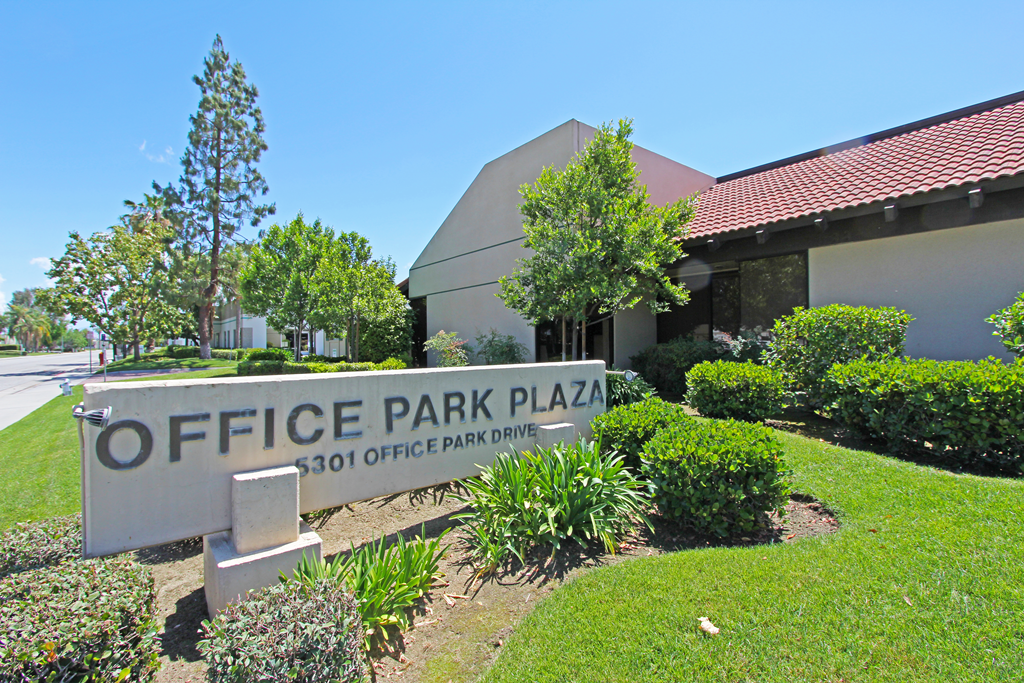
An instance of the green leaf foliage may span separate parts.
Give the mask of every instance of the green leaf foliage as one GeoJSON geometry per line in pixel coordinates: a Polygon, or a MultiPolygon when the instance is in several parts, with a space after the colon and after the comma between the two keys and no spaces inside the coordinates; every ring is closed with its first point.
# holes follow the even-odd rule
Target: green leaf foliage
{"type": "Polygon", "coordinates": [[[480,334],[476,336],[476,357],[481,364],[488,365],[520,364],[529,361],[529,350],[527,346],[517,341],[515,335],[499,333],[495,328],[491,328],[487,334],[480,334]]]}
{"type": "Polygon", "coordinates": [[[21,571],[59,564],[66,561],[80,559],[82,555],[82,534],[80,514],[56,517],[32,523],[18,523],[5,531],[0,539],[0,577],[21,571]]]}
{"type": "Polygon", "coordinates": [[[354,597],[339,583],[327,580],[303,582],[293,581],[265,588],[252,594],[244,602],[230,604],[218,617],[203,622],[204,639],[199,642],[198,647],[208,665],[208,677],[211,683],[249,683],[255,681],[294,681],[298,683],[354,683],[368,680],[366,662],[362,652],[362,630],[354,597]]]}
{"type": "Polygon", "coordinates": [[[623,457],[614,453],[602,453],[598,443],[582,440],[572,444],[557,444],[547,449],[538,446],[533,452],[512,450],[512,454],[498,454],[491,466],[484,467],[479,478],[462,480],[469,496],[458,498],[472,507],[472,511],[454,516],[468,525],[470,550],[481,575],[497,571],[513,554],[523,561],[529,548],[550,545],[553,553],[570,540],[584,547],[599,542],[607,552],[615,553],[622,534],[632,526],[632,517],[644,519],[641,512],[646,497],[642,491],[642,484],[623,463],[623,457]]]}
{"type": "Polygon", "coordinates": [[[634,369],[661,392],[682,395],[686,393],[686,373],[694,366],[701,362],[718,360],[723,357],[723,350],[721,346],[713,342],[682,336],[669,342],[650,346],[630,358],[634,369]]]}
{"type": "Polygon", "coordinates": [[[471,349],[466,345],[466,341],[459,338],[456,332],[447,333],[443,329],[424,343],[424,349],[436,353],[437,367],[460,367],[469,365],[469,353],[471,349]]]}
{"type": "Polygon", "coordinates": [[[292,356],[287,349],[275,348],[268,348],[264,349],[255,349],[246,354],[245,361],[249,362],[256,361],[277,361],[282,362],[291,360],[292,356]]]}
{"type": "Polygon", "coordinates": [[[904,311],[893,308],[856,307],[835,304],[823,307],[810,309],[796,308],[793,315],[780,318],[772,329],[773,339],[765,356],[768,366],[782,373],[792,391],[806,393],[809,404],[814,407],[822,406],[821,384],[832,365],[862,358],[870,360],[883,360],[900,356],[903,352],[907,327],[914,318],[904,311]]]}
{"type": "Polygon", "coordinates": [[[0,581],[0,680],[24,682],[35,681],[149,681],[158,667],[156,593],[151,572],[125,556],[87,561],[71,561],[8,575],[0,581]]]}
{"type": "Polygon", "coordinates": [[[1020,358],[1024,357],[1024,293],[1020,293],[1011,305],[998,311],[985,320],[996,327],[993,336],[999,336],[1006,350],[1020,358]]]}
{"type": "Polygon", "coordinates": [[[405,296],[394,286],[389,286],[386,281],[379,288],[377,297],[366,308],[360,328],[359,359],[365,362],[379,363],[389,358],[398,357],[411,351],[413,323],[415,316],[405,296]]]}
{"type": "MultiPolygon", "coordinates": [[[[421,526],[421,535],[408,542],[398,533],[396,543],[387,546],[384,536],[357,549],[353,545],[349,556],[337,554],[332,562],[303,557],[293,574],[293,581],[312,586],[323,580],[343,585],[354,594],[365,637],[364,644],[368,649],[373,637],[388,638],[388,627],[395,626],[404,631],[410,626],[407,612],[428,590],[435,579],[440,579],[439,562],[448,549],[440,544],[448,529],[436,538],[425,541],[425,528],[421,526]]],[[[289,581],[288,577],[282,574],[282,582],[289,581]]]]}
{"type": "Polygon", "coordinates": [[[970,465],[1003,469],[1016,474],[1024,471],[1024,366],[1019,363],[1008,365],[991,358],[977,362],[898,359],[889,361],[860,360],[833,366],[826,378],[826,408],[832,417],[858,433],[885,440],[894,452],[928,451],[970,465]]]}
{"type": "Polygon", "coordinates": [[[689,420],[675,423],[660,432],[646,444],[643,455],[645,473],[648,479],[652,500],[664,517],[676,520],[698,531],[725,537],[751,532],[764,523],[766,514],[774,511],[781,512],[788,498],[788,488],[782,447],[769,428],[735,421],[689,420]]]}
{"type": "Polygon", "coordinates": [[[532,256],[519,260],[513,275],[500,277],[502,302],[533,323],[554,320],[586,321],[615,314],[646,300],[653,314],[667,309],[669,303],[684,304],[689,296],[683,285],[673,284],[665,273],[665,266],[684,256],[678,242],[686,233],[695,205],[692,199],[682,199],[662,207],[652,206],[646,186],[639,183],[640,174],[632,158],[632,121],[620,120],[616,129],[604,123],[585,147],[563,170],[547,166],[533,185],[522,185],[520,210],[526,235],[523,247],[532,251],[532,256]]]}
{"type": "Polygon", "coordinates": [[[608,372],[606,378],[607,405],[609,408],[641,401],[656,395],[657,391],[641,377],[637,375],[632,381],[627,381],[622,373],[608,372]]]}
{"type": "Polygon", "coordinates": [[[672,424],[691,420],[682,407],[656,398],[649,398],[640,402],[618,406],[594,418],[591,423],[592,431],[598,438],[604,453],[617,453],[624,458],[624,464],[636,473],[641,473],[641,454],[646,443],[662,430],[672,424]]]}
{"type": "Polygon", "coordinates": [[[767,367],[755,365],[751,362],[742,363],[721,360],[713,362],[704,362],[693,367],[687,374],[687,403],[705,417],[718,418],[730,418],[747,421],[759,421],[782,410],[786,393],[785,380],[779,372],[767,367]]]}

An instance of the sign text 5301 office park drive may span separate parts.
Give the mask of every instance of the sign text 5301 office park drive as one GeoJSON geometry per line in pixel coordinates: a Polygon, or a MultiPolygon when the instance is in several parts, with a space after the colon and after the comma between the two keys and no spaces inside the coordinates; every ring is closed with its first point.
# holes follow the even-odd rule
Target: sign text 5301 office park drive
{"type": "Polygon", "coordinates": [[[92,557],[230,529],[230,479],[236,473],[292,464],[301,472],[301,510],[306,512],[472,476],[499,451],[532,446],[539,425],[570,422],[584,435],[591,419],[605,409],[604,363],[596,362],[404,371],[86,385],[85,410],[111,406],[111,420],[103,431],[85,424],[82,485],[86,554],[92,557]]]}

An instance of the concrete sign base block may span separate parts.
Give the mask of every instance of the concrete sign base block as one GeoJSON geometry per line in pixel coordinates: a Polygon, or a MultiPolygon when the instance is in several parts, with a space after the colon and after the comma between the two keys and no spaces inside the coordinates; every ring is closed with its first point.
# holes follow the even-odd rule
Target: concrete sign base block
{"type": "Polygon", "coordinates": [[[307,558],[314,556],[319,560],[322,556],[322,541],[318,534],[311,530],[305,523],[301,523],[299,537],[297,541],[254,552],[242,554],[236,552],[231,531],[226,531],[204,536],[204,577],[206,600],[210,617],[215,616],[226,607],[228,603],[243,599],[249,591],[277,584],[281,571],[290,577],[305,552],[307,558]]]}
{"type": "Polygon", "coordinates": [[[559,442],[563,442],[568,445],[576,442],[576,426],[572,423],[556,423],[558,424],[540,425],[537,430],[537,445],[544,448],[548,448],[559,442]]]}
{"type": "Polygon", "coordinates": [[[232,478],[231,502],[232,508],[232,536],[236,552],[242,554],[295,542],[299,538],[300,502],[299,470],[294,465],[234,474],[232,478]]]}

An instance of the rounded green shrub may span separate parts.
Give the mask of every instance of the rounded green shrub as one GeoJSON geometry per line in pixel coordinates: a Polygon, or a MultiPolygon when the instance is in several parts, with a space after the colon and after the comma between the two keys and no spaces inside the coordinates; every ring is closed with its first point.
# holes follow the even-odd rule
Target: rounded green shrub
{"type": "Polygon", "coordinates": [[[641,453],[646,443],[660,431],[671,424],[691,420],[682,407],[656,398],[650,398],[640,402],[618,406],[594,418],[591,423],[592,430],[596,438],[600,439],[602,453],[618,452],[624,458],[624,464],[639,473],[641,466],[641,453]]]}
{"type": "Polygon", "coordinates": [[[721,358],[724,352],[723,348],[714,342],[687,337],[679,337],[669,342],[651,346],[630,357],[633,367],[640,374],[660,392],[665,393],[686,394],[686,373],[696,364],[721,358]]]}
{"type": "Polygon", "coordinates": [[[254,681],[293,681],[297,683],[331,682],[346,683],[367,680],[367,668],[362,654],[363,634],[355,599],[337,582],[327,579],[313,582],[289,581],[260,590],[241,603],[232,603],[218,616],[203,623],[204,639],[197,644],[208,666],[208,678],[213,683],[248,683],[254,681]]]}
{"type": "Polygon", "coordinates": [[[200,347],[196,346],[170,346],[167,350],[169,356],[176,359],[199,358],[200,352],[200,347]]]}
{"type": "Polygon", "coordinates": [[[256,349],[246,354],[245,361],[275,361],[284,362],[293,360],[293,353],[287,349],[273,348],[268,348],[264,349],[256,349]]]}
{"type": "Polygon", "coordinates": [[[156,596],[153,578],[149,570],[125,556],[87,561],[74,561],[12,574],[0,580],[0,681],[149,681],[158,667],[156,596]]]}
{"type": "Polygon", "coordinates": [[[811,309],[795,308],[793,314],[777,320],[772,331],[773,339],[765,356],[768,366],[782,373],[791,390],[806,393],[809,404],[814,407],[822,406],[821,386],[826,374],[833,364],[864,358],[871,360],[883,360],[900,356],[903,352],[907,327],[914,318],[904,311],[893,308],[856,307],[835,304],[811,309]]]}
{"type": "Polygon", "coordinates": [[[609,371],[606,375],[606,383],[607,405],[610,408],[621,405],[625,405],[642,401],[657,394],[656,389],[646,382],[639,374],[631,381],[627,381],[623,374],[609,371]]]}
{"type": "Polygon", "coordinates": [[[736,421],[689,420],[675,423],[661,431],[646,444],[643,454],[645,474],[648,478],[652,501],[665,518],[676,520],[698,531],[725,537],[752,531],[763,523],[768,513],[782,510],[789,494],[782,447],[768,428],[736,421]]]}
{"type": "Polygon", "coordinates": [[[409,366],[401,359],[391,357],[393,358],[388,358],[377,364],[375,369],[380,370],[398,370],[405,369],[409,366]]]}
{"type": "Polygon", "coordinates": [[[751,421],[759,421],[782,410],[786,393],[785,382],[780,373],[767,367],[756,365],[751,362],[741,363],[721,361],[698,363],[687,375],[688,390],[686,397],[688,404],[705,417],[751,421]]]}
{"type": "Polygon", "coordinates": [[[68,560],[76,560],[82,557],[82,540],[81,517],[78,513],[30,523],[19,523],[6,530],[0,538],[0,576],[26,570],[55,565],[68,560]]]}
{"type": "Polygon", "coordinates": [[[238,364],[236,373],[240,376],[249,376],[270,375],[283,374],[285,361],[269,360],[247,360],[238,364]]]}
{"type": "Polygon", "coordinates": [[[992,334],[1000,338],[1005,348],[1019,358],[1024,358],[1024,293],[1020,293],[1011,305],[998,311],[985,321],[992,324],[997,328],[992,334]]]}
{"type": "Polygon", "coordinates": [[[928,449],[938,455],[952,458],[964,464],[995,467],[1017,473],[1024,469],[1024,365],[1017,363],[1008,365],[991,358],[977,362],[944,361],[901,359],[875,362],[864,360],[835,365],[828,373],[825,389],[826,409],[832,417],[855,432],[885,440],[894,453],[928,449]]]}

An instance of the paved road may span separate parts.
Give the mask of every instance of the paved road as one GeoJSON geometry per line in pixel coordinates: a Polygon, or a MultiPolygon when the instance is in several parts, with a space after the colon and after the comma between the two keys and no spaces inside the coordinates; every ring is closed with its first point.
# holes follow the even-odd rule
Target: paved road
{"type": "MultiPolygon", "coordinates": [[[[32,356],[0,358],[0,430],[19,420],[61,393],[59,386],[66,378],[73,384],[81,384],[89,375],[89,351],[85,352],[32,356]]],[[[93,361],[97,360],[97,353],[93,351],[93,361]]]]}

